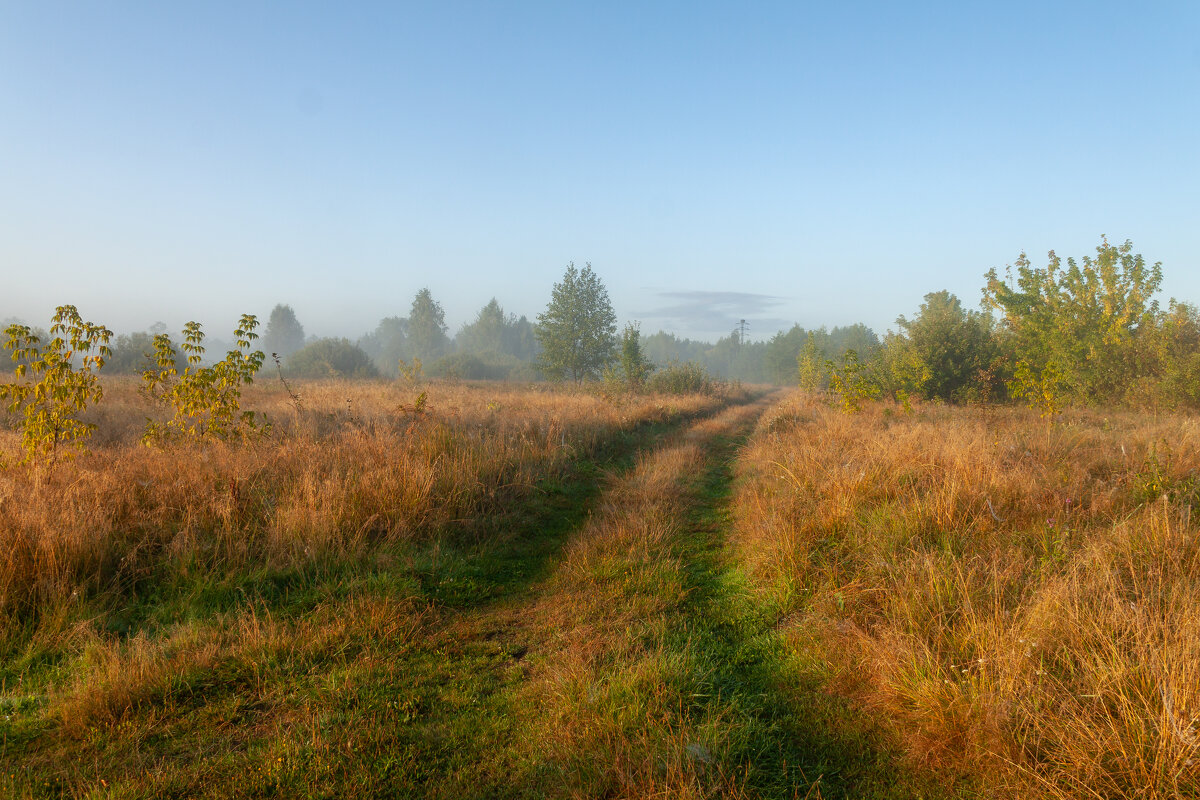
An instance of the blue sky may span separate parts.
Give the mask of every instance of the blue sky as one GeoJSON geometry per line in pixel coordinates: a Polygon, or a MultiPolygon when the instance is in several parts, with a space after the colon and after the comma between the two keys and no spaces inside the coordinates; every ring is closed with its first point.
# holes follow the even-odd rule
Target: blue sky
{"type": "Polygon", "coordinates": [[[200,319],[215,336],[228,331],[242,311],[266,314],[277,301],[290,303],[310,333],[357,336],[385,315],[406,314],[414,292],[429,285],[454,330],[494,295],[508,311],[535,316],[568,262],[590,262],[606,283],[619,317],[711,340],[745,316],[756,339],[783,327],[866,323],[880,331],[915,311],[925,293],[948,288],[974,306],[987,269],[1008,264],[1024,249],[1041,265],[1047,249],[1074,256],[1091,252],[1103,233],[1164,264],[1164,294],[1200,303],[1200,3],[381,3],[59,3],[44,1],[0,4],[0,314],[44,323],[60,302],[120,331],[200,319]]]}

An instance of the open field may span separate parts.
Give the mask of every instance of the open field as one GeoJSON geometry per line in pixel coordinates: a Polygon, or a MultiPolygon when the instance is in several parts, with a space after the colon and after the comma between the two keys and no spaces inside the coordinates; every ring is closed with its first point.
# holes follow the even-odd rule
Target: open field
{"type": "MultiPolygon", "coordinates": [[[[197,703],[208,712],[228,701],[233,709],[263,700],[245,697],[250,674],[257,694],[272,666],[344,663],[365,643],[402,646],[405,634],[437,604],[489,593],[467,563],[475,550],[502,549],[511,537],[569,523],[603,465],[634,448],[640,435],[716,409],[723,401],[706,396],[609,399],[582,393],[445,385],[429,386],[423,412],[412,409],[417,392],[384,383],[302,384],[302,408],[297,411],[286,393],[269,385],[247,393],[246,405],[266,412],[275,425],[272,436],[252,443],[180,443],[159,449],[139,443],[146,416],[155,414],[129,384],[115,384],[93,418],[99,425],[90,453],[51,470],[7,469],[0,478],[0,633],[4,703],[2,759],[17,793],[70,791],[154,772],[153,764],[182,751],[199,767],[216,751],[240,749],[245,730],[235,730],[234,741],[201,730],[180,750],[116,755],[149,730],[174,730],[197,703]],[[85,768],[74,756],[93,749],[112,758],[85,768]]],[[[16,461],[16,433],[7,432],[0,446],[16,461]]],[[[250,768],[234,754],[230,776],[250,768]]]]}
{"type": "MultiPolygon", "coordinates": [[[[1047,421],[1020,409],[872,404],[850,416],[802,393],[620,397],[497,385],[429,384],[424,411],[414,409],[417,390],[382,382],[302,384],[300,410],[281,389],[257,385],[245,400],[275,422],[272,436],[250,443],[140,445],[147,407],[130,384],[117,384],[99,408],[92,452],[47,472],[14,467],[0,473],[0,768],[0,795],[22,797],[1163,797],[1195,796],[1200,778],[1200,546],[1191,506],[1200,500],[1200,427],[1190,418],[1080,412],[1047,421]]],[[[0,447],[12,459],[16,434],[4,432],[0,447]]]]}

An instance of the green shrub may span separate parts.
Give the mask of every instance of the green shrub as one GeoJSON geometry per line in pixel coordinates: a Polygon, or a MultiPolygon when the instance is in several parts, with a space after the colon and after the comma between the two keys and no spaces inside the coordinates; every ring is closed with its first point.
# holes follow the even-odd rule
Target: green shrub
{"type": "MultiPolygon", "coordinates": [[[[112,355],[105,363],[105,373],[112,373],[140,375],[149,370],[157,369],[156,352],[153,334],[142,331],[117,336],[112,355]]],[[[184,354],[178,354],[175,366],[181,373],[188,365],[184,354]]]]}
{"type": "Polygon", "coordinates": [[[309,378],[370,378],[378,376],[378,371],[366,352],[347,339],[325,338],[314,341],[288,357],[284,365],[285,372],[291,376],[309,378]]]}
{"type": "Polygon", "coordinates": [[[879,398],[881,391],[877,378],[866,365],[860,361],[857,351],[850,349],[843,354],[841,365],[831,361],[825,362],[828,370],[831,391],[840,397],[842,407],[848,413],[855,413],[861,409],[864,402],[879,398]]]}
{"type": "Polygon", "coordinates": [[[667,366],[652,374],[646,383],[647,387],[651,392],[667,394],[718,394],[723,390],[724,384],[716,379],[701,365],[695,362],[679,362],[671,361],[667,366]]]}
{"type": "Polygon", "coordinates": [[[532,366],[510,355],[493,351],[479,353],[459,353],[443,357],[434,362],[429,370],[430,376],[468,380],[532,380],[536,374],[532,366]]]}

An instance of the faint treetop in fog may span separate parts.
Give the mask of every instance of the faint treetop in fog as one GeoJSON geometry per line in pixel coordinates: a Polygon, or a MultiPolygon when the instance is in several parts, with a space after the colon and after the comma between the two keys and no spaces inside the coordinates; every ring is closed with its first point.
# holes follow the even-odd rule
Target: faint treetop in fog
{"type": "Polygon", "coordinates": [[[407,342],[408,320],[402,317],[393,316],[382,319],[374,331],[361,337],[358,343],[359,347],[370,356],[379,370],[386,375],[396,375],[398,364],[401,359],[408,360],[410,356],[407,342]]]}
{"type": "Polygon", "coordinates": [[[442,306],[434,300],[429,288],[423,288],[415,295],[408,321],[408,345],[412,356],[430,361],[446,353],[449,344],[442,306]]]}
{"type": "Polygon", "coordinates": [[[276,353],[281,356],[285,357],[303,348],[305,344],[305,337],[303,328],[297,319],[293,310],[289,305],[277,304],[270,314],[266,330],[261,341],[261,348],[266,354],[276,353]]]}
{"type": "Polygon", "coordinates": [[[455,339],[456,347],[461,352],[480,354],[493,353],[510,356],[526,362],[535,356],[536,344],[533,326],[524,316],[518,318],[512,314],[505,314],[497,300],[494,298],[479,311],[475,320],[463,326],[455,339]]]}

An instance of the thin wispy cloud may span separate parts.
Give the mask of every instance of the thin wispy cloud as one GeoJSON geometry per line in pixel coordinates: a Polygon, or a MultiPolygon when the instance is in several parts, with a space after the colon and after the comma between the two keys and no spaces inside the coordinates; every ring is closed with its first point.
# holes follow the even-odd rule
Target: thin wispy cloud
{"type": "Polygon", "coordinates": [[[730,291],[670,291],[657,293],[656,297],[665,302],[657,306],[635,312],[635,316],[651,327],[670,330],[685,334],[724,335],[732,331],[743,319],[747,321],[751,338],[757,332],[773,331],[790,325],[792,321],[768,315],[773,309],[785,303],[788,298],[764,294],[730,291]]]}

